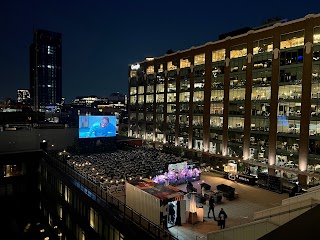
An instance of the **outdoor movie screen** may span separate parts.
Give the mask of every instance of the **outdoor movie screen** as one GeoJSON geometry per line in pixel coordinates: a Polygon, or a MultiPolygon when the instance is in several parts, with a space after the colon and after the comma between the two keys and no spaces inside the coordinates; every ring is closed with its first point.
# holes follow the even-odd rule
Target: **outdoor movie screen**
{"type": "Polygon", "coordinates": [[[116,136],[116,117],[114,116],[79,116],[79,138],[89,138],[108,137],[112,137],[116,136]]]}

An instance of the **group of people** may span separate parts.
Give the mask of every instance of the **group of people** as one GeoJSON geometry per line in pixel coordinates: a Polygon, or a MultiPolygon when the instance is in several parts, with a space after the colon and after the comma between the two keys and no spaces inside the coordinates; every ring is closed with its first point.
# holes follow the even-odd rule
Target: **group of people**
{"type": "Polygon", "coordinates": [[[213,194],[209,199],[209,205],[208,218],[210,218],[210,212],[212,211],[213,216],[214,220],[218,222],[218,227],[219,225],[221,229],[223,229],[225,228],[226,218],[227,220],[227,215],[223,208],[221,208],[218,214],[218,218],[215,217],[214,208],[215,206],[213,194]]]}

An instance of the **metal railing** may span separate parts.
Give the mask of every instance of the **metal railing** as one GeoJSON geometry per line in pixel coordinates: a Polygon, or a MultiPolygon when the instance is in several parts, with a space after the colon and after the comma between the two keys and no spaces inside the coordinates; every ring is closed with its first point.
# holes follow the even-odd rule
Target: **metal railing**
{"type": "Polygon", "coordinates": [[[44,153],[44,160],[59,169],[64,173],[78,182],[78,184],[74,184],[92,198],[99,203],[103,202],[117,211],[119,217],[121,217],[123,221],[128,221],[128,220],[137,225],[141,228],[146,231],[153,236],[159,239],[172,240],[179,240],[174,236],[167,230],[162,228],[149,220],[128,206],[124,203],[101,188],[96,184],[92,182],[85,177],[80,174],[70,167],[66,162],[64,163],[45,152],[44,153]],[[94,194],[94,196],[91,195],[94,194]]]}

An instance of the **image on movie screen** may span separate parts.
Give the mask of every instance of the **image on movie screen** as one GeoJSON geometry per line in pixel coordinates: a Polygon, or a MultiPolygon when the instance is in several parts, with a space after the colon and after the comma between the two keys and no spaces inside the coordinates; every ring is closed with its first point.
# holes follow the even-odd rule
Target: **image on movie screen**
{"type": "Polygon", "coordinates": [[[112,137],[116,136],[116,117],[114,116],[79,116],[79,138],[87,138],[108,137],[112,137]]]}

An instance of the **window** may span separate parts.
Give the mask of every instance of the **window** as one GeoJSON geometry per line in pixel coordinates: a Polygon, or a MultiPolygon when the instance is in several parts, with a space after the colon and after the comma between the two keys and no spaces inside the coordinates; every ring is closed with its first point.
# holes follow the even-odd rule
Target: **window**
{"type": "Polygon", "coordinates": [[[315,29],[314,27],[314,33],[313,38],[314,44],[319,43],[320,43],[320,27],[316,27],[315,29]]]}
{"type": "Polygon", "coordinates": [[[70,203],[71,197],[72,192],[71,191],[67,186],[65,186],[65,190],[64,193],[65,191],[64,197],[66,202],[70,203]]]}
{"type": "Polygon", "coordinates": [[[186,68],[191,66],[191,63],[188,58],[184,58],[186,59],[180,59],[180,66],[181,70],[182,68],[186,68]]]}
{"type": "Polygon", "coordinates": [[[178,67],[174,65],[172,61],[171,61],[167,63],[167,70],[169,71],[178,69],[176,68],[178,67]]]}
{"type": "Polygon", "coordinates": [[[76,239],[81,240],[85,240],[85,234],[83,230],[77,225],[76,226],[76,239]]]}
{"type": "Polygon", "coordinates": [[[137,92],[137,88],[135,87],[130,87],[130,95],[135,95],[137,92]]]}
{"type": "Polygon", "coordinates": [[[194,61],[194,65],[197,66],[195,65],[200,65],[205,64],[205,54],[203,53],[204,54],[196,55],[195,54],[194,61]]]}
{"type": "Polygon", "coordinates": [[[153,103],[154,97],[154,95],[146,95],[146,103],[153,103]]]}
{"type": "Polygon", "coordinates": [[[224,49],[219,49],[221,50],[216,50],[212,52],[212,62],[215,62],[225,60],[226,50],[224,49]]]}
{"type": "Polygon", "coordinates": [[[180,93],[179,100],[181,102],[189,102],[190,100],[190,92],[182,92],[184,93],[180,93]]]}
{"type": "Polygon", "coordinates": [[[154,72],[154,66],[148,66],[146,71],[148,75],[149,74],[153,74],[154,72]]]}
{"type": "Polygon", "coordinates": [[[135,105],[136,103],[137,97],[135,96],[130,96],[130,103],[131,105],[135,105]]]}
{"type": "Polygon", "coordinates": [[[130,78],[136,77],[137,75],[137,71],[135,70],[131,70],[130,73],[130,78]]]}
{"type": "Polygon", "coordinates": [[[24,165],[19,164],[16,164],[12,165],[4,165],[4,177],[19,176],[23,175],[25,174],[24,169],[25,168],[24,165]]]}
{"type": "Polygon", "coordinates": [[[272,52],[273,50],[273,43],[271,38],[267,38],[269,39],[262,39],[254,42],[253,51],[254,56],[256,54],[258,54],[268,52],[272,52]]]}
{"type": "Polygon", "coordinates": [[[145,96],[142,95],[138,96],[138,102],[139,104],[143,104],[144,102],[144,97],[145,96]]]}
{"type": "Polygon", "coordinates": [[[242,57],[247,55],[247,49],[245,44],[241,45],[231,47],[230,55],[230,59],[242,57]]]}
{"type": "Polygon", "coordinates": [[[63,212],[62,207],[60,204],[57,204],[57,209],[60,220],[62,220],[63,216],[63,212]]]}
{"type": "Polygon", "coordinates": [[[138,94],[144,94],[144,86],[139,86],[138,89],[138,94]]]}
{"type": "Polygon", "coordinates": [[[156,97],[156,101],[157,103],[162,102],[160,103],[164,102],[164,94],[157,94],[156,97]]]}
{"type": "Polygon", "coordinates": [[[163,72],[163,64],[160,64],[158,69],[158,73],[163,72]]]}
{"type": "Polygon", "coordinates": [[[287,34],[285,34],[281,36],[280,49],[293,48],[293,47],[302,46],[304,45],[304,31],[298,31],[300,32],[295,32],[287,34]]]}

